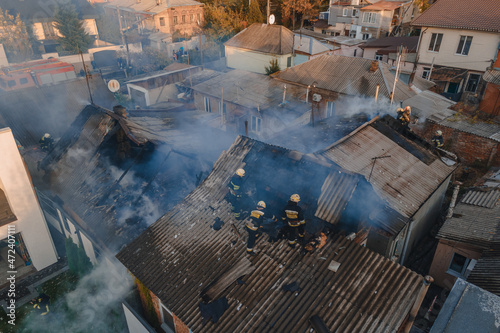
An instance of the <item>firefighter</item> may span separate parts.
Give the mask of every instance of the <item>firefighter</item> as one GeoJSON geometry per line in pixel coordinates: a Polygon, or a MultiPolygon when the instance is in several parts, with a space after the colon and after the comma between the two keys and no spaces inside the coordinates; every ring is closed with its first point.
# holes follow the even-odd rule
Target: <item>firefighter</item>
{"type": "Polygon", "coordinates": [[[43,316],[44,316],[48,314],[50,310],[49,309],[49,302],[50,298],[47,294],[41,293],[35,298],[30,301],[30,304],[33,305],[33,309],[37,310],[42,313],[39,314],[43,316]]]}
{"type": "MultiPolygon", "coordinates": [[[[251,211],[250,218],[245,226],[248,232],[247,254],[251,255],[255,255],[253,248],[255,244],[255,240],[260,236],[263,226],[264,216],[268,214],[266,214],[266,203],[263,201],[259,201],[257,204],[256,209],[251,211]]],[[[270,219],[275,220],[274,215],[270,219]]]]}
{"type": "Polygon", "coordinates": [[[294,248],[297,241],[297,235],[302,241],[304,237],[305,225],[305,221],[303,215],[302,209],[297,205],[300,200],[300,196],[297,194],[293,194],[287,204],[283,210],[282,215],[282,219],[284,223],[288,223],[287,227],[287,232],[288,243],[290,247],[294,248]]]}
{"type": "Polygon", "coordinates": [[[442,131],[441,130],[437,130],[432,138],[432,141],[435,147],[438,148],[442,148],[444,144],[444,140],[442,135],[442,131]]]}
{"type": "Polygon", "coordinates": [[[400,108],[397,109],[397,118],[401,123],[402,125],[406,126],[410,123],[411,119],[410,117],[411,115],[411,108],[410,106],[406,106],[404,109],[400,108]]]}
{"type": "Polygon", "coordinates": [[[49,133],[45,133],[44,135],[39,141],[42,151],[46,151],[47,152],[51,150],[53,146],[53,143],[54,141],[49,133]]]}
{"type": "Polygon", "coordinates": [[[233,213],[236,220],[241,220],[241,207],[240,202],[242,191],[241,187],[242,187],[243,178],[245,175],[245,170],[241,168],[236,171],[234,176],[231,179],[228,185],[229,189],[229,200],[231,204],[231,209],[233,213]]]}

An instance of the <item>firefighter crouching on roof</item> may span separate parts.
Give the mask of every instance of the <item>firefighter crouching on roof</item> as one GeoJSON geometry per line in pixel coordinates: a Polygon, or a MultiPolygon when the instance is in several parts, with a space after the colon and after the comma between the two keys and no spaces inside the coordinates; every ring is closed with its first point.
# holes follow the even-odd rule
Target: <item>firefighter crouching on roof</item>
{"type": "MultiPolygon", "coordinates": [[[[247,254],[252,255],[256,255],[252,248],[254,247],[256,238],[261,234],[262,225],[264,220],[264,216],[267,215],[266,210],[266,205],[264,201],[259,201],[257,205],[256,209],[251,211],[250,218],[248,222],[247,222],[245,226],[248,232],[247,254]]],[[[275,220],[274,216],[270,217],[275,220]]]]}
{"type": "Polygon", "coordinates": [[[228,185],[229,189],[229,200],[231,204],[231,209],[234,214],[236,220],[241,220],[241,209],[240,200],[242,191],[241,187],[242,187],[243,178],[245,175],[245,170],[240,168],[236,172],[234,176],[231,179],[228,185]]]}
{"type": "Polygon", "coordinates": [[[301,239],[303,239],[305,230],[305,221],[303,215],[302,209],[297,205],[300,200],[300,196],[297,194],[293,194],[284,209],[283,208],[282,219],[283,221],[288,223],[287,228],[287,232],[288,243],[290,247],[294,248],[297,241],[297,236],[301,239]]]}
{"type": "Polygon", "coordinates": [[[42,151],[46,151],[47,152],[51,150],[53,145],[53,143],[54,141],[49,133],[45,133],[44,135],[39,141],[42,151]]]}
{"type": "Polygon", "coordinates": [[[438,148],[442,148],[444,144],[444,140],[442,135],[442,131],[441,130],[437,130],[432,138],[432,141],[435,147],[438,148]]]}
{"type": "Polygon", "coordinates": [[[400,122],[402,125],[406,126],[410,123],[411,119],[411,108],[410,106],[406,106],[404,109],[400,108],[397,109],[397,118],[400,122]]]}
{"type": "Polygon", "coordinates": [[[41,312],[40,315],[44,316],[48,314],[49,312],[49,302],[50,298],[47,294],[41,293],[40,295],[30,301],[30,304],[33,305],[33,309],[38,311],[41,312]]]}

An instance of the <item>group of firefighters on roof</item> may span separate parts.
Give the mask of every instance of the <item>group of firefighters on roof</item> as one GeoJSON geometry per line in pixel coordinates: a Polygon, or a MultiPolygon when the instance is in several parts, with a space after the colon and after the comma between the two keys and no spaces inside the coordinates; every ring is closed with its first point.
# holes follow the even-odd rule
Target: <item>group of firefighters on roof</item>
{"type": "MultiPolygon", "coordinates": [[[[283,230],[287,237],[289,246],[293,248],[296,244],[298,239],[304,240],[305,226],[305,221],[301,207],[298,204],[300,197],[298,194],[292,194],[289,201],[283,209],[281,219],[285,225],[283,230]]],[[[255,209],[250,212],[250,217],[246,222],[245,227],[248,232],[247,251],[248,255],[255,255],[253,249],[256,239],[260,236],[265,218],[270,219],[274,222],[278,221],[277,217],[269,213],[266,209],[266,203],[263,201],[259,201],[255,209]]],[[[245,176],[245,170],[240,168],[231,179],[228,185],[229,189],[229,200],[231,204],[231,209],[236,220],[242,220],[240,201],[242,190],[243,177],[245,176]]],[[[270,242],[277,241],[277,237],[270,235],[270,242]]]]}
{"type": "MultiPolygon", "coordinates": [[[[403,126],[408,126],[411,120],[411,108],[410,106],[406,106],[403,110],[403,108],[397,108],[397,118],[403,126]]],[[[441,130],[437,130],[431,140],[435,147],[438,148],[442,148],[444,144],[444,140],[442,134],[443,134],[441,130]]]]}

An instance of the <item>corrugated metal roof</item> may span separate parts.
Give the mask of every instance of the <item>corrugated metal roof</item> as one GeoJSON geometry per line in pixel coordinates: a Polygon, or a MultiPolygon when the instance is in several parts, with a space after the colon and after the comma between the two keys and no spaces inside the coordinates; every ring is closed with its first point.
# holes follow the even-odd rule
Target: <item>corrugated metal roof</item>
{"type": "Polygon", "coordinates": [[[500,188],[495,190],[472,190],[467,192],[461,200],[462,203],[488,208],[494,208],[495,205],[497,205],[500,197],[500,188]]]}
{"type": "Polygon", "coordinates": [[[491,70],[487,70],[483,75],[483,79],[488,82],[493,84],[500,85],[500,70],[490,69],[491,70]]]}
{"type": "Polygon", "coordinates": [[[423,13],[411,23],[415,26],[451,28],[455,29],[478,30],[483,31],[500,32],[500,7],[497,0],[476,0],[473,7],[469,0],[440,0],[435,2],[423,13]]]}
{"type": "MultiPolygon", "coordinates": [[[[404,321],[422,285],[423,278],[415,273],[340,236],[330,236],[322,249],[314,253],[303,255],[297,250],[290,250],[284,240],[268,245],[262,236],[257,243],[258,255],[249,258],[255,270],[242,278],[244,284],[232,283],[223,293],[230,306],[215,325],[210,321],[204,324],[198,307],[201,292],[245,256],[246,244],[232,232],[230,206],[224,199],[227,192],[226,185],[236,168],[244,166],[247,171],[245,187],[252,181],[263,186],[274,186],[287,193],[296,187],[297,168],[303,168],[301,179],[307,180],[304,189],[313,187],[313,193],[301,193],[302,203],[314,207],[311,201],[321,197],[321,180],[340,176],[344,177],[345,173],[325,172],[305,155],[257,142],[240,136],[228,151],[221,155],[207,179],[187,197],[120,252],[116,257],[178,317],[194,332],[303,332],[311,330],[309,319],[313,314],[322,317],[330,331],[349,332],[395,332],[404,321]],[[267,163],[264,168],[262,155],[273,156],[276,166],[292,163],[272,175],[288,182],[261,181],[265,174],[258,172],[259,168],[270,170],[267,163]],[[295,292],[284,292],[281,287],[295,281],[302,290],[295,292]],[[225,222],[221,230],[215,231],[210,227],[216,217],[225,222]],[[336,273],[327,269],[332,259],[341,264],[336,273]],[[319,171],[322,176],[317,179],[309,176],[319,171]]],[[[238,223],[237,227],[244,235],[243,223],[238,223]]],[[[276,192],[268,194],[274,198],[278,196],[276,192]]]]}
{"type": "Polygon", "coordinates": [[[442,120],[454,114],[454,112],[449,108],[456,103],[447,99],[443,96],[427,90],[420,93],[410,98],[405,101],[405,105],[411,106],[412,111],[412,115],[416,115],[417,117],[422,119],[426,119],[430,118],[438,121],[442,120]]]}
{"type": "MultiPolygon", "coordinates": [[[[443,239],[469,244],[481,248],[488,248],[493,242],[500,242],[500,207],[497,197],[496,205],[490,208],[485,208],[478,204],[481,200],[472,200],[474,193],[469,192],[463,199],[474,202],[474,204],[467,204],[462,202],[457,205],[454,211],[453,217],[447,219],[439,231],[437,237],[443,239]]],[[[499,191],[490,191],[494,193],[499,191]]]]}
{"type": "Polygon", "coordinates": [[[258,23],[254,23],[249,27],[243,30],[223,44],[226,46],[241,48],[264,53],[279,55],[291,54],[293,49],[294,37],[294,33],[285,27],[280,25],[270,25],[258,23]]]}
{"type": "MultiPolygon", "coordinates": [[[[389,130],[386,135],[376,128],[372,124],[352,133],[331,146],[320,153],[333,162],[350,171],[362,174],[370,183],[383,200],[387,201],[392,208],[407,218],[412,217],[422,205],[454,170],[455,166],[448,166],[435,156],[430,154],[425,148],[420,146],[393,130],[389,130]],[[420,158],[416,156],[426,156],[426,158],[420,158]],[[386,158],[379,158],[384,156],[391,156],[386,158]]],[[[377,124],[381,124],[380,120],[377,124]]]]}
{"type": "Polygon", "coordinates": [[[476,135],[482,137],[490,139],[497,142],[500,142],[500,124],[494,123],[489,123],[483,122],[479,120],[471,120],[471,119],[453,112],[453,115],[446,118],[442,120],[435,119],[435,117],[432,117],[428,120],[438,123],[439,125],[455,129],[464,132],[476,135]]]}
{"type": "MultiPolygon", "coordinates": [[[[390,71],[388,65],[377,61],[378,67],[374,72],[370,72],[370,68],[372,64],[373,60],[356,57],[350,57],[335,55],[323,55],[306,62],[277,73],[273,77],[285,81],[308,86],[316,82],[316,87],[322,89],[348,95],[354,95],[375,96],[377,83],[380,85],[379,95],[390,98],[390,91],[392,91],[394,76],[390,71]]],[[[417,94],[400,80],[396,83],[395,100],[405,100],[417,94]]]]}
{"type": "MultiPolygon", "coordinates": [[[[483,252],[480,258],[475,265],[467,280],[475,285],[499,296],[500,296],[500,245],[498,243],[483,252]]],[[[496,231],[500,234],[500,229],[496,231]]]]}

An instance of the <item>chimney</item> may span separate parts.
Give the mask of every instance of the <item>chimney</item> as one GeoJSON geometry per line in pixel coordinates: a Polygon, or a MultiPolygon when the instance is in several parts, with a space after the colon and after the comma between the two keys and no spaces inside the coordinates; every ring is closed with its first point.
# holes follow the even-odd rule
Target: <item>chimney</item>
{"type": "Polygon", "coordinates": [[[370,70],[368,70],[372,73],[378,70],[379,64],[378,65],[378,60],[373,60],[371,63],[370,70]]]}
{"type": "Polygon", "coordinates": [[[123,118],[127,118],[127,112],[125,107],[121,105],[117,105],[113,107],[113,112],[118,115],[122,116],[123,118]]]}

